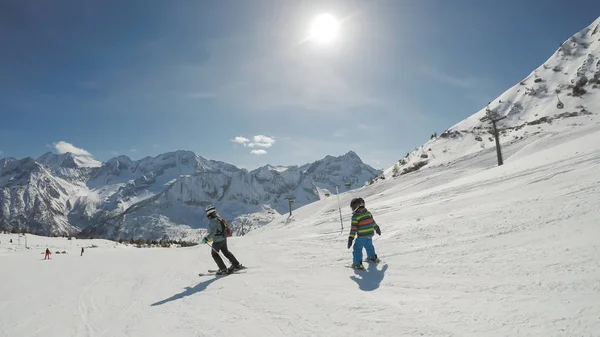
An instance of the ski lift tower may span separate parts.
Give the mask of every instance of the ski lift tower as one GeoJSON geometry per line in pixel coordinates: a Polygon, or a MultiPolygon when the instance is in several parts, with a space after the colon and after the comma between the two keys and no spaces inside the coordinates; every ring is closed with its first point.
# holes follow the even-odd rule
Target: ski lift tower
{"type": "Polygon", "coordinates": [[[499,139],[499,135],[497,125],[498,122],[506,118],[506,116],[502,117],[495,111],[489,110],[489,104],[486,110],[486,116],[480,119],[481,123],[482,122],[490,121],[492,123],[495,140],[498,163],[498,167],[499,166],[503,165],[503,161],[500,142],[499,139]]]}
{"type": "Polygon", "coordinates": [[[19,248],[21,243],[21,238],[25,239],[24,240],[24,245],[25,249],[29,249],[27,242],[27,238],[25,233],[19,233],[17,239],[19,248]]]}
{"type": "Polygon", "coordinates": [[[286,199],[288,200],[289,206],[289,215],[291,218],[292,214],[292,203],[296,202],[294,201],[296,200],[292,197],[287,197],[286,199]]]}

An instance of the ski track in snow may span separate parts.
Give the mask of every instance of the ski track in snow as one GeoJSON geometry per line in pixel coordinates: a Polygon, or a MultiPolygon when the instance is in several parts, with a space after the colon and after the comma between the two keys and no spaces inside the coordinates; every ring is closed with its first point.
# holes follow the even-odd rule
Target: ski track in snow
{"type": "Polygon", "coordinates": [[[243,237],[230,239],[229,247],[242,263],[249,267],[244,274],[199,277],[197,273],[216,268],[208,247],[135,249],[107,244],[86,250],[84,257],[78,256],[79,247],[71,247],[59,239],[30,237],[36,248],[16,250],[6,245],[10,235],[0,235],[0,250],[8,252],[0,256],[0,336],[96,336],[346,336],[359,333],[383,336],[600,336],[600,227],[596,224],[600,216],[600,128],[595,126],[571,133],[568,138],[557,134],[506,147],[504,167],[494,167],[495,151],[486,151],[443,166],[434,167],[341,195],[344,225],[341,232],[336,198],[328,199],[295,210],[292,217],[283,216],[243,237]],[[359,272],[343,267],[351,261],[351,250],[345,249],[350,219],[347,204],[357,194],[363,197],[384,232],[373,240],[382,262],[359,272]],[[52,256],[52,261],[42,261],[43,243],[60,249],[62,243],[69,254],[52,256]]]}

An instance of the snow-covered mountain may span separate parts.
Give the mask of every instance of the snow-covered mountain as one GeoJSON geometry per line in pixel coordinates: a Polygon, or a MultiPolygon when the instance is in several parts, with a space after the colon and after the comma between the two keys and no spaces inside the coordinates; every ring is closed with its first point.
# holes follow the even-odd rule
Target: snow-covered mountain
{"type": "MultiPolygon", "coordinates": [[[[480,120],[488,114],[493,114],[499,117],[504,117],[498,124],[501,144],[505,145],[525,140],[530,137],[542,137],[550,134],[565,133],[579,126],[599,122],[600,104],[600,17],[590,25],[562,43],[555,53],[538,68],[479,111],[445,131],[438,136],[434,135],[417,150],[408,154],[395,165],[385,171],[385,176],[397,176],[415,171],[421,168],[447,164],[464,156],[477,156],[487,151],[495,151],[495,144],[490,122],[480,120]]],[[[536,146],[532,146],[518,154],[524,155],[535,151],[536,146]]]]}
{"type": "Polygon", "coordinates": [[[160,239],[164,237],[196,239],[204,233],[195,229],[207,226],[203,208],[210,204],[215,204],[224,218],[232,223],[235,231],[243,235],[249,229],[271,221],[276,214],[288,212],[288,198],[295,198],[294,208],[299,207],[325,197],[323,191],[335,190],[336,185],[342,190],[363,186],[365,182],[381,173],[366,164],[352,151],[340,157],[329,156],[314,163],[298,166],[283,167],[269,165],[250,171],[222,162],[205,159],[189,151],[176,151],[135,161],[125,156],[119,156],[99,165],[93,158],[67,154],[46,153],[36,160],[29,158],[21,160],[7,158],[0,160],[0,229],[25,229],[43,234],[78,234],[84,236],[116,238],[139,238],[160,239]]]}
{"type": "Polygon", "coordinates": [[[71,195],[76,195],[78,190],[77,186],[60,177],[53,175],[50,169],[30,158],[19,160],[12,158],[0,159],[0,228],[4,229],[19,228],[26,228],[31,231],[43,233],[71,233],[77,229],[69,222],[67,217],[70,206],[69,201],[71,195]]]}

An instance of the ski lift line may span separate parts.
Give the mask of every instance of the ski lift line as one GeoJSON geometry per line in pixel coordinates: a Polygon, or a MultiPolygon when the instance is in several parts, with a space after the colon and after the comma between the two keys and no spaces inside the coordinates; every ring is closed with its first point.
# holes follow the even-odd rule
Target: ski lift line
{"type": "MultiPolygon", "coordinates": [[[[555,100],[555,98],[551,97],[547,97],[549,98],[545,98],[541,99],[539,98],[538,97],[537,102],[542,103],[549,102],[553,100],[555,100]]],[[[558,93],[556,93],[558,101],[557,106],[557,108],[561,109],[564,108],[564,104],[560,99],[558,96],[558,93]]],[[[534,98],[532,97],[531,99],[523,102],[518,102],[522,104],[534,102],[533,101],[534,98]]],[[[516,103],[511,103],[511,106],[515,104],[516,103]]]]}
{"type": "MultiPolygon", "coordinates": [[[[552,97],[549,97],[545,98],[537,98],[537,101],[540,102],[548,102],[554,100],[554,98],[552,97]]],[[[533,96],[532,98],[526,101],[520,102],[518,103],[528,103],[533,102],[534,98],[533,96]]],[[[513,102],[512,104],[514,104],[513,102]]]]}

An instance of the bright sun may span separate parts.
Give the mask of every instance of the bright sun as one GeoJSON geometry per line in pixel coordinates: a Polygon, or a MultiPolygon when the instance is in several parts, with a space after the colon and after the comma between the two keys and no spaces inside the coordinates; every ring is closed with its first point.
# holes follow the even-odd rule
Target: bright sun
{"type": "Polygon", "coordinates": [[[340,26],[339,22],[333,15],[325,13],[317,16],[313,21],[310,26],[309,35],[308,39],[317,42],[326,44],[331,42],[337,37],[340,26]]]}

